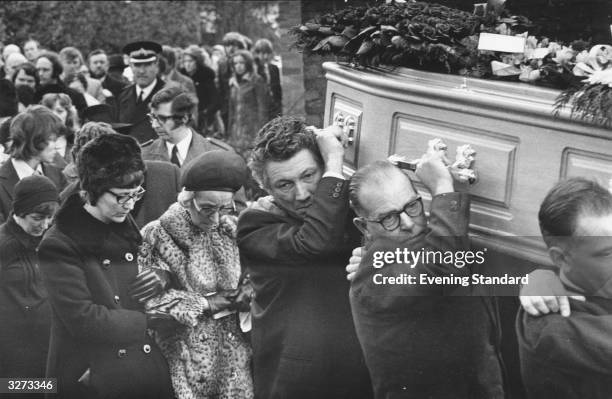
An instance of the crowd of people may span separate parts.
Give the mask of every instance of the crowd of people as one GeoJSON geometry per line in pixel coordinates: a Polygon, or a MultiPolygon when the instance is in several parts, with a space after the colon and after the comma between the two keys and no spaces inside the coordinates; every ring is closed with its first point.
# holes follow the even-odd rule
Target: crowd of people
{"type": "MultiPolygon", "coordinates": [[[[0,134],[5,150],[0,177],[0,377],[57,378],[57,398],[271,398],[387,399],[396,398],[506,398],[507,387],[495,298],[474,295],[471,286],[379,284],[373,274],[396,279],[405,276],[468,276],[473,271],[445,261],[407,263],[391,260],[382,268],[373,268],[375,255],[402,249],[460,251],[467,248],[471,196],[457,187],[442,155],[430,150],[420,159],[414,176],[383,160],[362,167],[348,180],[343,173],[345,141],[341,127],[313,128],[297,117],[281,116],[281,88],[270,42],[258,40],[252,46],[243,35],[233,32],[209,52],[194,45],[181,50],[147,41],[126,44],[123,56],[109,56],[102,50],[93,50],[85,60],[77,49],[68,46],[58,53],[40,50],[36,42],[5,48],[2,106],[10,106],[0,134]],[[432,197],[429,215],[410,177],[416,176],[432,197]]],[[[612,194],[594,182],[576,177],[554,186],[539,209],[541,231],[558,273],[535,271],[517,323],[522,369],[530,398],[603,398],[611,392],[608,293],[612,228],[612,194]],[[541,286],[555,286],[555,292],[603,296],[574,306],[572,316],[555,314],[567,297],[541,295],[541,286]]]]}
{"type": "MultiPolygon", "coordinates": [[[[153,127],[147,116],[149,104],[154,94],[163,88],[174,85],[189,93],[194,103],[191,124],[198,134],[227,142],[245,157],[252,146],[254,134],[265,122],[282,113],[282,95],[279,68],[276,64],[273,44],[267,39],[252,40],[236,31],[225,35],[221,44],[208,48],[192,45],[182,48],[150,42],[137,42],[126,45],[122,54],[107,54],[103,49],[95,49],[85,56],[76,47],[66,47],[57,52],[41,48],[36,40],[28,40],[22,48],[12,43],[2,49],[0,79],[0,123],[33,104],[42,104],[52,109],[65,121],[67,132],[60,140],[67,140],[66,146],[70,146],[75,132],[83,123],[88,108],[103,104],[110,107],[112,122],[132,125],[124,128],[142,144],[157,137],[153,127]]],[[[65,150],[59,150],[60,156],[64,157],[65,150]]]]}

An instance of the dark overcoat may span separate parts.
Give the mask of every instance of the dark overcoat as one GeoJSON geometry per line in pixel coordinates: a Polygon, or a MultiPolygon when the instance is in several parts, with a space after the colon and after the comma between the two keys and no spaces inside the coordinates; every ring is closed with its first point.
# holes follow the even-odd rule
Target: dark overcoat
{"type": "Polygon", "coordinates": [[[29,235],[16,223],[11,215],[0,229],[0,377],[21,377],[44,378],[51,320],[51,309],[47,300],[47,295],[39,269],[36,254],[36,250],[41,238],[29,235]]]}
{"type": "Polygon", "coordinates": [[[257,62],[257,66],[258,74],[265,80],[268,90],[270,99],[269,100],[269,115],[268,119],[270,120],[278,116],[282,115],[282,88],[279,67],[273,64],[268,64],[268,68],[269,80],[265,73],[265,67],[259,62],[257,62]]]}
{"type": "Polygon", "coordinates": [[[138,103],[138,99],[136,91],[136,86],[133,84],[123,89],[117,99],[117,110],[118,122],[132,124],[129,135],[137,139],[139,143],[143,143],[153,139],[157,138],[157,134],[153,128],[147,115],[150,112],[149,105],[153,95],[163,88],[165,84],[162,80],[158,78],[156,83],[150,94],[142,102],[138,103]]]}
{"type": "Polygon", "coordinates": [[[419,399],[423,398],[436,399],[459,398],[482,399],[504,399],[504,393],[502,369],[496,331],[496,317],[491,313],[495,310],[487,297],[470,296],[472,287],[459,284],[438,285],[421,281],[421,275],[432,277],[461,277],[469,279],[471,274],[468,266],[459,268],[449,263],[424,262],[410,263],[392,261],[379,268],[374,267],[374,254],[398,250],[452,252],[466,250],[469,216],[469,194],[449,193],[433,197],[428,229],[415,237],[394,239],[382,238],[371,243],[364,255],[351,287],[350,298],[355,326],[371,376],[376,398],[419,399]],[[412,276],[416,279],[410,284],[380,284],[382,277],[412,276]]]}
{"type": "Polygon", "coordinates": [[[167,364],[160,351],[147,332],[147,322],[141,306],[129,297],[128,289],[138,272],[136,257],[141,238],[138,230],[130,216],[122,223],[106,224],[94,218],[84,209],[81,198],[77,194],[68,198],[58,213],[56,223],[46,234],[39,247],[40,265],[49,294],[53,315],[47,372],[47,377],[57,377],[59,398],[172,398],[171,385],[167,364]]]}
{"type": "Polygon", "coordinates": [[[370,381],[353,326],[348,298],[349,285],[345,277],[344,267],[348,262],[352,248],[359,246],[359,235],[352,225],[348,202],[348,182],[334,177],[323,177],[316,191],[312,204],[303,220],[291,216],[272,204],[269,208],[246,210],[239,219],[238,240],[243,265],[247,267],[256,293],[252,308],[253,325],[252,336],[255,396],[262,399],[283,398],[311,398],[350,399],[371,397],[370,381]]]}
{"type": "Polygon", "coordinates": [[[102,81],[102,86],[103,88],[108,90],[112,93],[115,98],[117,98],[121,92],[126,86],[124,83],[116,79],[109,75],[106,75],[102,81]]]}
{"type": "Polygon", "coordinates": [[[609,336],[612,329],[612,299],[592,296],[585,301],[571,301],[571,315],[567,317],[561,316],[558,312],[536,317],[531,316],[522,309],[519,310],[516,324],[522,377],[529,399],[580,399],[584,398],[597,399],[610,398],[612,391],[612,341],[609,336]]]}
{"type": "MultiPolygon", "coordinates": [[[[4,162],[0,168],[0,223],[4,222],[11,211],[13,207],[14,191],[15,185],[19,182],[19,178],[15,169],[12,164],[9,158],[8,160],[4,162]]],[[[60,169],[54,165],[43,163],[42,167],[44,175],[53,181],[60,192],[66,184],[66,180],[60,169]]]]}

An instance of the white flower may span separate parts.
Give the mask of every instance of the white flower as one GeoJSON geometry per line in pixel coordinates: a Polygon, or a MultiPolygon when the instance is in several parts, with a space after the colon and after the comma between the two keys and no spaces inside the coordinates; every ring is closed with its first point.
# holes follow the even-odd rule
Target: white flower
{"type": "Polygon", "coordinates": [[[612,59],[612,46],[608,45],[597,45],[593,46],[589,52],[589,62],[590,66],[597,70],[602,70],[606,68],[611,63],[612,59]]]}
{"type": "Polygon", "coordinates": [[[612,67],[604,70],[599,71],[595,71],[586,81],[590,84],[605,84],[612,88],[612,67]]]}
{"type": "Polygon", "coordinates": [[[550,53],[552,53],[556,52],[562,48],[561,45],[556,42],[550,42],[548,46],[548,49],[550,53]]]}
{"type": "Polygon", "coordinates": [[[519,77],[519,80],[526,82],[533,82],[537,81],[540,77],[540,72],[538,69],[534,69],[528,66],[521,67],[522,71],[519,77]]]}
{"type": "Polygon", "coordinates": [[[587,50],[583,50],[583,51],[577,54],[576,57],[576,62],[579,63],[587,63],[589,59],[589,54],[587,50]]]}
{"type": "Polygon", "coordinates": [[[564,65],[570,62],[571,62],[574,57],[575,53],[570,47],[564,46],[562,48],[556,51],[555,58],[552,59],[554,60],[557,64],[564,65]]]}

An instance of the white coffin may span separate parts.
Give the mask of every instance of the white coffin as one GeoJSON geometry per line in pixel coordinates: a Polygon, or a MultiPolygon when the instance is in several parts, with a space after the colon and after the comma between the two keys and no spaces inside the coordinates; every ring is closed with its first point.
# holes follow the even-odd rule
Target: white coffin
{"type": "Polygon", "coordinates": [[[378,68],[365,70],[330,62],[323,65],[326,71],[327,85],[325,120],[329,125],[338,112],[356,119],[355,139],[346,154],[345,171],[348,175],[361,166],[395,153],[416,159],[424,152],[430,139],[440,137],[449,145],[449,156],[454,159],[456,145],[471,143],[477,152],[476,165],[479,181],[470,189],[473,195],[471,225],[471,233],[476,243],[503,253],[542,264],[549,264],[539,232],[537,214],[540,203],[549,189],[561,178],[572,176],[585,176],[596,178],[607,187],[612,183],[612,130],[572,121],[564,114],[557,118],[552,117],[553,103],[559,92],[530,85],[463,78],[459,76],[430,73],[403,68],[391,69],[378,68]]]}

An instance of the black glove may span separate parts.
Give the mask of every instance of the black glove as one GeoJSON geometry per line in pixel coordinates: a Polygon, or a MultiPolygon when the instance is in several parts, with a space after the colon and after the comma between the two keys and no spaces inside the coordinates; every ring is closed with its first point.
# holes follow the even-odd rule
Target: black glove
{"type": "Polygon", "coordinates": [[[139,302],[143,302],[163,292],[168,286],[170,282],[170,273],[166,271],[162,270],[147,269],[139,273],[129,287],[129,295],[135,300],[139,302]]]}
{"type": "Polygon", "coordinates": [[[213,315],[227,309],[230,309],[233,303],[232,301],[231,292],[227,291],[224,291],[219,293],[205,297],[209,304],[209,308],[205,313],[209,315],[213,315]]]}
{"type": "Polygon", "coordinates": [[[235,295],[232,296],[232,309],[241,312],[250,312],[250,305],[251,301],[254,296],[254,290],[249,280],[245,278],[245,280],[235,291],[235,295]]]}
{"type": "Polygon", "coordinates": [[[147,327],[154,330],[163,336],[167,336],[172,334],[175,330],[182,325],[177,321],[168,313],[161,311],[153,310],[145,312],[147,327]]]}

